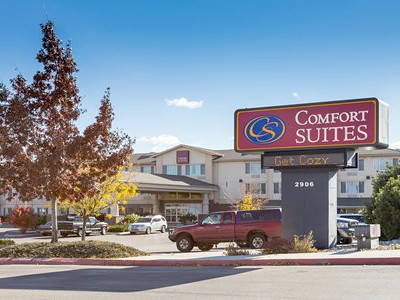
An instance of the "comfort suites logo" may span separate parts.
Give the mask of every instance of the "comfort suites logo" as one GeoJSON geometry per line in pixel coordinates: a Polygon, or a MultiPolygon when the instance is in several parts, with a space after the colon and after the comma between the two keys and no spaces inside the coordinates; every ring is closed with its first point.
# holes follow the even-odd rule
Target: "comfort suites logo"
{"type": "Polygon", "coordinates": [[[265,115],[254,118],[247,122],[244,128],[244,134],[247,139],[252,142],[261,145],[266,144],[270,144],[275,142],[282,138],[285,134],[286,128],[284,121],[277,117],[272,115],[265,115]]]}

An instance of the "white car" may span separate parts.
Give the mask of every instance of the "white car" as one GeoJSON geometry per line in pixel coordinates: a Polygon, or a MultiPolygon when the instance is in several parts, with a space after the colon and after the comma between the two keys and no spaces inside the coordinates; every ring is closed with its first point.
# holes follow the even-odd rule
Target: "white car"
{"type": "Polygon", "coordinates": [[[138,233],[142,233],[151,234],[152,232],[159,231],[162,233],[166,232],[167,228],[167,222],[165,218],[163,216],[159,215],[154,215],[156,216],[148,216],[140,218],[137,222],[129,224],[128,228],[130,233],[133,234],[138,233]]]}

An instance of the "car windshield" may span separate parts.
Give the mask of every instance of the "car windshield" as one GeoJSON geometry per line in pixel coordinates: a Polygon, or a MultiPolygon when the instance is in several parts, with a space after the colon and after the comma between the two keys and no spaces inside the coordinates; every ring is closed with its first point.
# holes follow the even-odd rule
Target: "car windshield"
{"type": "Polygon", "coordinates": [[[151,218],[141,218],[135,223],[150,223],[151,222],[151,218]]]}
{"type": "Polygon", "coordinates": [[[362,223],[365,223],[364,217],[361,215],[341,215],[341,217],[352,219],[356,220],[362,223]]]}

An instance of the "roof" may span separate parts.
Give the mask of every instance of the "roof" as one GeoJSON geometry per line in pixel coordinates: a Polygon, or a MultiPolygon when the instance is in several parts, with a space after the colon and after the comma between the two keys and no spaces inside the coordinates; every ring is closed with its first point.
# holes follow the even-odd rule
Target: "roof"
{"type": "Polygon", "coordinates": [[[154,174],[135,172],[123,172],[123,176],[125,181],[134,182],[138,187],[139,191],[148,190],[162,190],[166,191],[170,190],[177,191],[175,190],[196,191],[214,191],[218,190],[218,186],[199,180],[187,176],[179,175],[174,175],[154,174]]]}
{"type": "Polygon", "coordinates": [[[224,156],[216,159],[217,162],[240,161],[247,161],[260,160],[261,156],[259,156],[263,153],[253,153],[249,154],[245,153],[239,153],[232,149],[228,150],[216,150],[224,156]]]}
{"type": "MultiPolygon", "coordinates": [[[[177,146],[158,153],[153,152],[147,153],[139,153],[133,155],[133,164],[137,164],[144,165],[146,164],[151,165],[151,164],[155,165],[156,161],[156,157],[174,150],[181,148],[191,149],[197,151],[210,154],[211,155],[216,156],[214,161],[219,162],[247,161],[259,161],[261,156],[262,152],[252,153],[239,153],[232,149],[220,150],[211,150],[203,148],[185,145],[182,144],[177,146]]],[[[376,149],[360,148],[355,151],[362,157],[375,157],[400,156],[400,149],[376,149]]]]}
{"type": "Polygon", "coordinates": [[[360,148],[355,151],[359,154],[359,155],[364,157],[371,156],[400,156],[400,149],[393,149],[389,148],[385,149],[373,149],[369,150],[368,148],[360,148]]]}
{"type": "Polygon", "coordinates": [[[351,207],[365,207],[370,201],[371,203],[371,198],[342,198],[338,197],[337,200],[337,206],[338,208],[351,207]]]}
{"type": "Polygon", "coordinates": [[[158,153],[153,157],[156,157],[164,154],[175,150],[180,148],[184,148],[209,154],[215,156],[220,157],[224,155],[213,150],[208,149],[199,147],[186,145],[185,144],[181,144],[174,147],[168,149],[164,151],[158,153]]]}
{"type": "Polygon", "coordinates": [[[133,164],[148,165],[154,164],[155,166],[156,160],[155,155],[158,153],[152,152],[148,153],[141,153],[133,154],[132,158],[132,162],[133,164]]]}

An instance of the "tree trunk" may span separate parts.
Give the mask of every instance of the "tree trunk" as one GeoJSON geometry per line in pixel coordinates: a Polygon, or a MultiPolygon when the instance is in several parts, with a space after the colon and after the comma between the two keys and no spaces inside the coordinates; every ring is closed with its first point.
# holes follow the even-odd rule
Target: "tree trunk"
{"type": "Polygon", "coordinates": [[[83,211],[83,220],[82,233],[81,240],[84,241],[85,241],[86,233],[87,216],[86,210],[85,208],[83,211]]]}
{"type": "Polygon", "coordinates": [[[56,199],[52,199],[51,202],[51,211],[52,229],[52,237],[51,242],[53,243],[57,243],[58,241],[58,227],[57,208],[57,203],[56,199]]]}

